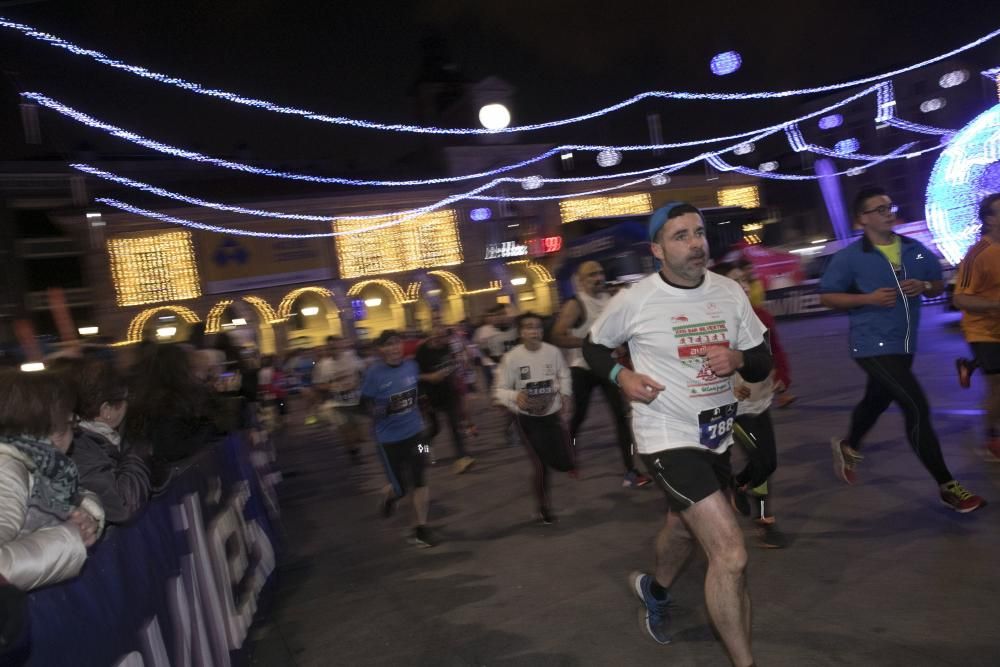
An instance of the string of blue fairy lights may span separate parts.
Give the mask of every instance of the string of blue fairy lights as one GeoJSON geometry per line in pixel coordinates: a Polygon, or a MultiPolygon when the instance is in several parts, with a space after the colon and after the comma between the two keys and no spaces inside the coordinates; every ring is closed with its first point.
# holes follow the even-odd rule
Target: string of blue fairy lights
{"type": "Polygon", "coordinates": [[[588,113],[552,121],[496,129],[478,128],[446,128],[399,123],[387,123],[325,114],[272,102],[202,85],[182,78],[157,72],[112,58],[99,51],[83,47],[25,24],[16,22],[0,17],[0,28],[15,31],[27,37],[92,60],[115,69],[204,96],[275,113],[297,116],[325,123],[392,132],[450,135],[479,135],[535,131],[583,122],[615,112],[647,99],[734,101],[782,98],[834,91],[888,79],[935,63],[977,47],[999,36],[1000,29],[994,30],[979,38],[949,51],[917,63],[881,74],[839,83],[781,91],[763,91],[723,93],[675,91],[647,91],[612,105],[588,113]]]}

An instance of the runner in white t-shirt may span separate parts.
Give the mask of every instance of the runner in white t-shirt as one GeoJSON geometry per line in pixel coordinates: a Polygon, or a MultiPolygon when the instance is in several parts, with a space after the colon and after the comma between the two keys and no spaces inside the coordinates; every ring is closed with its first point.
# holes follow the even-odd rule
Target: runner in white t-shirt
{"type": "Polygon", "coordinates": [[[692,553],[696,541],[707,554],[706,606],[734,665],[744,667],[753,663],[750,647],[750,602],[745,580],[746,552],[742,534],[725,493],[732,481],[728,455],[737,408],[731,376],[738,370],[747,381],[763,381],[771,370],[771,358],[763,337],[764,329],[739,285],[730,279],[705,272],[709,257],[703,219],[698,209],[686,203],[672,203],[655,211],[648,222],[652,253],[662,264],[661,270],[614,296],[592,328],[583,350],[591,369],[616,381],[633,405],[633,426],[637,447],[651,475],[665,492],[671,510],[656,542],[657,569],[654,575],[635,572],[629,577],[633,590],[646,607],[644,628],[658,643],[669,643],[668,620],[669,588],[692,553]],[[612,349],[627,343],[635,371],[614,363],[612,349]]]}
{"type": "Polygon", "coordinates": [[[544,329],[541,316],[528,312],[517,317],[517,329],[523,342],[506,353],[498,366],[494,388],[495,399],[512,413],[534,467],[532,488],[537,504],[539,518],[542,524],[552,524],[555,520],[550,501],[549,467],[562,473],[574,470],[574,459],[564,422],[572,394],[571,376],[561,351],[553,345],[543,342],[544,329]]]}

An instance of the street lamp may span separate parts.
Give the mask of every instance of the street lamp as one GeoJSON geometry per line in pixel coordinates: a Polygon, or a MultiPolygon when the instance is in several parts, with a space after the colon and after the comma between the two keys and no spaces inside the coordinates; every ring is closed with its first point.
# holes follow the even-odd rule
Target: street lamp
{"type": "Polygon", "coordinates": [[[504,129],[510,124],[511,118],[509,110],[504,105],[497,103],[491,103],[480,108],[479,115],[479,121],[485,129],[495,131],[504,129]]]}

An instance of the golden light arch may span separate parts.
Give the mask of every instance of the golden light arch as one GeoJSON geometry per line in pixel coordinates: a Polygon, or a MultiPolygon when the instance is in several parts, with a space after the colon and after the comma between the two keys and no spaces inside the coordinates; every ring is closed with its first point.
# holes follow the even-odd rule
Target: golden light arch
{"type": "Polygon", "coordinates": [[[205,333],[217,333],[221,331],[221,322],[222,316],[227,308],[235,302],[227,299],[219,302],[212,307],[206,316],[206,322],[205,333]]]}
{"type": "MultiPolygon", "coordinates": [[[[297,298],[304,294],[313,293],[325,298],[332,298],[333,292],[329,289],[317,286],[309,286],[295,289],[286,294],[279,305],[276,319],[280,321],[289,318],[292,314],[291,309],[297,298]]],[[[331,300],[331,303],[335,311],[339,313],[339,309],[331,300]]]]}
{"type": "MultiPolygon", "coordinates": [[[[438,278],[449,287],[452,293],[459,296],[463,295],[467,293],[466,283],[453,272],[440,270],[427,271],[427,276],[433,276],[438,278]]],[[[411,301],[415,301],[419,298],[422,281],[414,281],[409,284],[406,294],[407,298],[411,301]]]]}
{"type": "Polygon", "coordinates": [[[347,291],[347,296],[358,296],[364,288],[370,285],[375,285],[380,286],[387,290],[399,304],[408,303],[412,301],[403,290],[399,284],[393,281],[385,279],[368,279],[355,284],[347,291]]]}
{"type": "Polygon", "coordinates": [[[137,314],[132,320],[129,325],[126,343],[137,343],[142,341],[142,334],[148,321],[157,313],[163,311],[167,311],[172,312],[189,324],[193,324],[201,321],[197,314],[189,308],[179,305],[165,305],[146,309],[137,314]]]}

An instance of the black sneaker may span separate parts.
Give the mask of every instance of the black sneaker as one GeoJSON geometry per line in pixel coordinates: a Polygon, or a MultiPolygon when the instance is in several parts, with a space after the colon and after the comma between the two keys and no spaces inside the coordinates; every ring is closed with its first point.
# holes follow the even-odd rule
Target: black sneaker
{"type": "Polygon", "coordinates": [[[557,522],[557,517],[552,513],[550,509],[542,506],[539,510],[539,522],[543,525],[549,525],[553,524],[557,522]]]}
{"type": "Polygon", "coordinates": [[[409,543],[420,548],[430,548],[436,546],[439,542],[433,535],[430,530],[426,525],[419,525],[414,530],[409,540],[409,543]]]}

